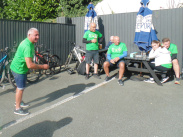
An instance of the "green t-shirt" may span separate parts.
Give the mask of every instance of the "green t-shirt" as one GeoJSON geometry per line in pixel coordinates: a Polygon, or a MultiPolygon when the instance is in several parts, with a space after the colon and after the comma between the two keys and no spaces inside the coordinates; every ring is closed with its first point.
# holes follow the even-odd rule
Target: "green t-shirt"
{"type": "MultiPolygon", "coordinates": [[[[178,53],[177,46],[175,44],[171,43],[170,44],[170,48],[169,46],[168,51],[172,52],[171,53],[170,55],[172,56],[172,54],[177,54],[178,53]]],[[[168,63],[170,64],[162,64],[161,66],[168,68],[172,68],[172,63],[168,63]]]]}
{"type": "Polygon", "coordinates": [[[31,41],[30,43],[30,40],[27,38],[21,42],[20,45],[19,45],[13,60],[10,66],[10,69],[16,73],[21,74],[26,74],[28,70],[25,59],[25,57],[31,57],[33,59],[35,53],[34,49],[34,45],[31,41]]]}
{"type": "Polygon", "coordinates": [[[99,50],[98,42],[98,38],[101,38],[102,36],[102,34],[98,31],[93,32],[89,30],[87,31],[86,31],[83,37],[84,38],[88,40],[86,41],[94,40],[92,39],[97,39],[97,42],[95,43],[90,43],[86,44],[86,50],[99,50]]]}
{"type": "Polygon", "coordinates": [[[107,54],[111,54],[111,59],[113,59],[122,55],[123,55],[124,50],[125,51],[128,51],[125,43],[121,43],[120,41],[119,45],[115,45],[113,42],[113,44],[109,46],[109,48],[107,52],[107,54]]]}
{"type": "Polygon", "coordinates": [[[170,42],[170,47],[168,49],[171,53],[171,57],[172,55],[173,54],[177,54],[178,53],[177,46],[175,44],[171,43],[170,42]]]}

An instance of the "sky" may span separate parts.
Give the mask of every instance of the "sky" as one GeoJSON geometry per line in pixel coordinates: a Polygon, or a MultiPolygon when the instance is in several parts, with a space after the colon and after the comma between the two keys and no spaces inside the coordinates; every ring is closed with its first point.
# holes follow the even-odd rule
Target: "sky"
{"type": "MultiPolygon", "coordinates": [[[[131,12],[135,12],[139,11],[141,4],[140,5],[141,0],[103,0],[103,1],[99,3],[95,6],[95,10],[98,16],[99,15],[109,14],[116,13],[122,13],[131,12]]],[[[150,0],[150,2],[148,6],[151,10],[167,9],[173,6],[170,6],[171,1],[174,1],[175,3],[174,7],[176,7],[181,1],[183,4],[183,0],[150,0]]]]}

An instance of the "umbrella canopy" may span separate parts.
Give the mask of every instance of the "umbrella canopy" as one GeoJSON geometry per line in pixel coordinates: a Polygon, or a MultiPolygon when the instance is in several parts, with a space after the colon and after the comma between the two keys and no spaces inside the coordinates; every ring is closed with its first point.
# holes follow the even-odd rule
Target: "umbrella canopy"
{"type": "Polygon", "coordinates": [[[89,28],[90,23],[94,22],[96,25],[96,30],[99,30],[98,20],[96,12],[94,10],[94,5],[93,4],[89,4],[87,7],[89,11],[87,13],[85,17],[85,23],[84,30],[85,32],[90,29],[89,28]]]}
{"type": "Polygon", "coordinates": [[[152,19],[152,11],[147,7],[149,3],[149,0],[142,0],[141,3],[142,6],[141,7],[138,13],[137,12],[136,23],[135,36],[134,43],[138,46],[141,51],[145,51],[146,52],[150,51],[152,47],[151,46],[151,42],[154,40],[158,40],[157,35],[156,37],[156,33],[153,26],[152,19]]]}

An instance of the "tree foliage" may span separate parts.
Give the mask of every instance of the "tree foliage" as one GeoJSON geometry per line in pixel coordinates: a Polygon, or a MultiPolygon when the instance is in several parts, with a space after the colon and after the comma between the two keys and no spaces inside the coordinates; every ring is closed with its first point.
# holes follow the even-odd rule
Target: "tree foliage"
{"type": "Polygon", "coordinates": [[[87,11],[88,11],[87,7],[90,2],[92,2],[95,6],[99,1],[103,1],[101,0],[55,0],[0,0],[0,19],[7,19],[18,20],[37,21],[44,21],[49,19],[53,19],[59,16],[60,13],[60,16],[71,17],[77,17],[86,15],[87,11]]]}
{"type": "MultiPolygon", "coordinates": [[[[62,0],[60,1],[60,5],[58,9],[58,10],[61,14],[61,16],[70,17],[76,17],[83,16],[87,13],[88,9],[87,8],[88,4],[92,1],[90,0],[62,0]]],[[[92,2],[94,5],[98,3],[99,1],[103,1],[101,0],[93,0],[92,2]]]]}
{"type": "Polygon", "coordinates": [[[5,5],[3,11],[3,17],[6,19],[24,20],[35,21],[42,21],[46,19],[52,18],[56,18],[58,14],[57,9],[59,5],[60,0],[3,0],[5,1],[5,5]]]}
{"type": "Polygon", "coordinates": [[[3,17],[3,16],[4,10],[3,12],[4,8],[5,4],[6,4],[6,0],[0,0],[0,19],[4,18],[3,17]]]}

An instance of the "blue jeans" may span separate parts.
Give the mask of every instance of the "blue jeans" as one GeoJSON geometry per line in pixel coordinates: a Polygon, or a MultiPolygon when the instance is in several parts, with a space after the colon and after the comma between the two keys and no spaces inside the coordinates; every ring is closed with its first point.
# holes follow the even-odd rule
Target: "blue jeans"
{"type": "Polygon", "coordinates": [[[26,86],[27,74],[19,74],[12,71],[12,73],[14,77],[17,87],[19,90],[24,90],[26,86]]]}

